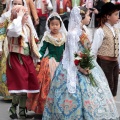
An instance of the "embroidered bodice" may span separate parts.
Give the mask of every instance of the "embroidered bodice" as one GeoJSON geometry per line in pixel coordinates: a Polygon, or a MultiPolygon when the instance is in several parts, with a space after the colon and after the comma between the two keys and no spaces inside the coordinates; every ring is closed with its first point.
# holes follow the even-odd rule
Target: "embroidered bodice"
{"type": "Polygon", "coordinates": [[[57,38],[55,38],[49,34],[47,34],[44,38],[43,45],[40,50],[41,51],[39,51],[41,55],[41,60],[43,58],[47,48],[48,50],[48,54],[46,55],[50,57],[48,58],[54,57],[58,63],[59,62],[60,62],[61,59],[63,54],[64,48],[64,44],[66,40],[66,38],[64,34],[62,34],[63,37],[59,39],[57,38]]]}

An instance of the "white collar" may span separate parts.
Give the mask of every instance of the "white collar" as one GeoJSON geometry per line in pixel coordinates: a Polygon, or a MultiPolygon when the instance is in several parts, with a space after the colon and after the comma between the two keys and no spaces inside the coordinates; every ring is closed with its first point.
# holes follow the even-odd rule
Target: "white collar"
{"type": "Polygon", "coordinates": [[[115,32],[113,28],[114,26],[113,24],[113,26],[110,24],[106,22],[105,25],[109,27],[115,37],[115,32]]]}
{"type": "Polygon", "coordinates": [[[113,26],[110,24],[106,22],[105,25],[106,25],[110,28],[113,28],[114,26],[113,24],[113,26]]]}

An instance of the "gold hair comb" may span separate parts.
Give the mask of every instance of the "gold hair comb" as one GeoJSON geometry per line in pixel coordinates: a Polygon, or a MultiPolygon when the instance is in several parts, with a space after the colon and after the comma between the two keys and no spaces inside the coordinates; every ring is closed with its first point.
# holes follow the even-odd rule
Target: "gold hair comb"
{"type": "Polygon", "coordinates": [[[80,10],[80,13],[86,14],[85,13],[83,10],[80,10]]]}

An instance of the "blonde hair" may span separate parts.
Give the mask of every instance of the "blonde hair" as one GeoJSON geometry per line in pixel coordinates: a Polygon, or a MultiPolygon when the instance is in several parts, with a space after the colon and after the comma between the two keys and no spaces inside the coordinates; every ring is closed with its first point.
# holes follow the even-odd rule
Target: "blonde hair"
{"type": "Polygon", "coordinates": [[[85,6],[83,7],[82,5],[80,8],[80,14],[82,18],[83,19],[84,19],[86,14],[88,10],[85,6]]]}

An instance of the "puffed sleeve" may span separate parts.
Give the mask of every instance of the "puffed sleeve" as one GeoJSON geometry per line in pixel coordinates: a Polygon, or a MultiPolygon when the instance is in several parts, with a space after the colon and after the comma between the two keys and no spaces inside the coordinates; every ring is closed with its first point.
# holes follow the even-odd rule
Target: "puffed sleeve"
{"type": "Polygon", "coordinates": [[[12,21],[12,23],[10,23],[7,29],[7,36],[10,37],[19,37],[21,35],[22,31],[22,18],[23,17],[19,16],[17,18],[12,21]]]}
{"type": "Polygon", "coordinates": [[[96,58],[97,56],[97,54],[98,50],[102,44],[104,36],[105,36],[102,28],[98,28],[95,33],[94,35],[93,42],[91,48],[91,54],[95,56],[96,58]]]}

